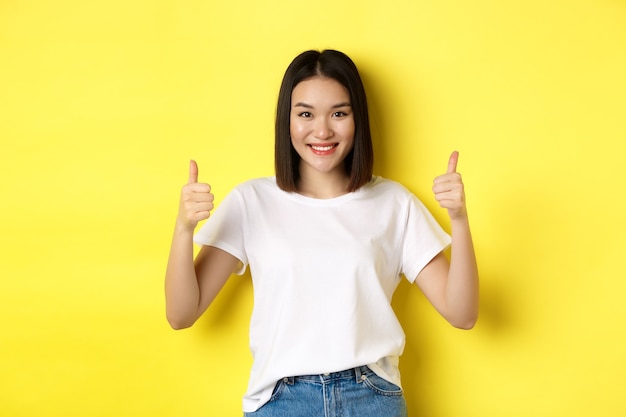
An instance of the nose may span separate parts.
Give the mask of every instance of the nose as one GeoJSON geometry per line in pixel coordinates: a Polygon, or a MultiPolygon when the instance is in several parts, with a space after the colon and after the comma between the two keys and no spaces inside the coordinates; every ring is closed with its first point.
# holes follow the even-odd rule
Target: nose
{"type": "Polygon", "coordinates": [[[332,129],[331,124],[327,119],[323,118],[317,118],[316,122],[314,134],[315,138],[322,140],[330,139],[334,134],[332,129]]]}

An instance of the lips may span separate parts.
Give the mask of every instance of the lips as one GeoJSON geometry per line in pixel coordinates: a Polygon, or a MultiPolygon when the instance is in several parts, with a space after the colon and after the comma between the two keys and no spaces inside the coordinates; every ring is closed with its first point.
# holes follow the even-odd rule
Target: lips
{"type": "Polygon", "coordinates": [[[319,154],[327,154],[332,152],[338,145],[338,144],[334,143],[336,144],[320,145],[314,145],[310,144],[306,146],[308,146],[312,149],[314,153],[319,154]]]}

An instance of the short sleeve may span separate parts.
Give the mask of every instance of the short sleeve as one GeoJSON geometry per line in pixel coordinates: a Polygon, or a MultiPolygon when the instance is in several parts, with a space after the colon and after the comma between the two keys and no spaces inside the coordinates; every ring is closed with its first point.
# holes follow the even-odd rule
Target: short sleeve
{"type": "Polygon", "coordinates": [[[239,259],[241,264],[235,273],[240,275],[244,273],[248,263],[244,242],[245,212],[245,208],[241,194],[235,189],[228,194],[221,203],[214,211],[206,222],[197,232],[194,237],[194,242],[199,245],[203,245],[215,247],[225,251],[239,259]]]}
{"type": "Polygon", "coordinates": [[[413,282],[422,269],[438,254],[449,246],[451,242],[451,238],[442,228],[437,222],[429,211],[417,197],[411,194],[408,204],[406,215],[406,225],[403,246],[402,265],[403,273],[410,282],[413,282]]]}

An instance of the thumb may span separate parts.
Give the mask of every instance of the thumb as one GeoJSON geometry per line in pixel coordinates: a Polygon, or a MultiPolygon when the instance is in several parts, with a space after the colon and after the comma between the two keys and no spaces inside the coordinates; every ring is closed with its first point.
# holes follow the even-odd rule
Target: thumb
{"type": "Polygon", "coordinates": [[[448,164],[447,173],[452,173],[456,172],[459,154],[458,151],[454,151],[450,156],[448,164]]]}
{"type": "Polygon", "coordinates": [[[198,168],[197,164],[195,160],[190,160],[189,169],[189,173],[188,184],[190,184],[197,183],[198,179],[198,168]]]}

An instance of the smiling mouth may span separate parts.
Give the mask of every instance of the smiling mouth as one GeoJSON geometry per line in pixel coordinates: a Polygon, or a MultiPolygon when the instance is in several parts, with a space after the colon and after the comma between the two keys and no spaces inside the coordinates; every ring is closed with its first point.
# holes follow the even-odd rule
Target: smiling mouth
{"type": "Polygon", "coordinates": [[[339,145],[337,144],[333,144],[331,145],[326,145],[322,146],[316,145],[307,145],[310,147],[315,151],[320,152],[326,152],[331,150],[337,146],[339,145]]]}

